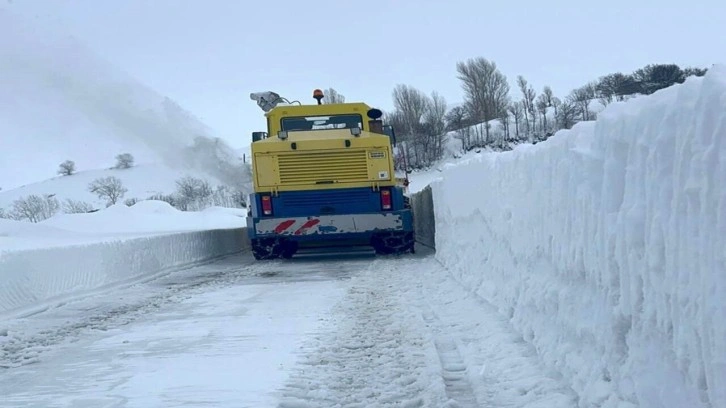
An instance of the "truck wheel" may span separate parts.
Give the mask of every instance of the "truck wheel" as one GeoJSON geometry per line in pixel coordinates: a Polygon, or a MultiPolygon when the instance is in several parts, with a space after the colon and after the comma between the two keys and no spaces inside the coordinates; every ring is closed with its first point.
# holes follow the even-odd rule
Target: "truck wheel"
{"type": "Polygon", "coordinates": [[[298,249],[298,243],[293,241],[286,241],[281,243],[281,257],[285,259],[289,259],[293,257],[297,251],[298,249]]]}
{"type": "Polygon", "coordinates": [[[278,258],[280,255],[281,250],[279,241],[274,238],[265,238],[261,239],[253,239],[251,242],[252,252],[255,259],[260,260],[266,260],[278,258]]]}

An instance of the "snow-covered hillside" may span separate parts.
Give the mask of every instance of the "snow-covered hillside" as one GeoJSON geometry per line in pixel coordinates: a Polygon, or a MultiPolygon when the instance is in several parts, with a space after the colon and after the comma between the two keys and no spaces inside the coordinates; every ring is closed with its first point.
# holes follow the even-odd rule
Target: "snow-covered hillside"
{"type": "Polygon", "coordinates": [[[176,181],[188,176],[207,179],[211,185],[222,185],[219,180],[203,172],[197,171],[186,171],[169,167],[162,164],[147,164],[132,167],[127,169],[113,169],[91,170],[79,172],[70,176],[59,176],[36,183],[30,184],[7,191],[0,191],[0,208],[10,210],[14,201],[32,195],[42,196],[52,194],[62,205],[68,200],[78,201],[90,204],[92,208],[97,209],[105,207],[106,201],[89,191],[88,186],[91,182],[99,178],[112,177],[117,177],[128,191],[120,198],[119,203],[129,199],[143,200],[155,196],[172,194],[176,188],[176,181]]]}
{"type": "Polygon", "coordinates": [[[131,153],[140,167],[133,171],[138,175],[145,172],[142,177],[118,175],[129,182],[130,195],[142,197],[150,191],[169,191],[175,189],[172,174],[189,174],[243,189],[247,186],[249,175],[235,151],[214,136],[211,130],[171,100],[160,95],[99,58],[77,41],[43,26],[33,25],[0,7],[0,189],[0,193],[25,185],[26,189],[0,198],[0,207],[22,193],[40,192],[47,194],[67,192],[73,198],[85,194],[87,178],[113,166],[117,154],[131,153]],[[66,160],[74,161],[79,172],[86,172],[70,178],[30,185],[56,176],[59,164],[66,160]],[[82,178],[84,183],[71,183],[82,178]]]}
{"type": "Polygon", "coordinates": [[[537,350],[543,362],[569,381],[580,396],[582,406],[621,407],[726,407],[726,266],[726,66],[714,66],[707,75],[628,102],[612,104],[600,114],[596,122],[581,123],[537,145],[522,145],[510,152],[479,155],[465,163],[447,166],[432,185],[436,218],[437,258],[475,295],[496,306],[537,350]]]}

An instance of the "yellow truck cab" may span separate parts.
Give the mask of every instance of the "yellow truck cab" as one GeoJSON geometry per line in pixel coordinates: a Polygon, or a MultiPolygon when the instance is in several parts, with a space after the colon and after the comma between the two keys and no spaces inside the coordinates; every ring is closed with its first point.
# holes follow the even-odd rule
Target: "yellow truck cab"
{"type": "Polygon", "coordinates": [[[290,258],[299,248],[347,245],[369,245],[379,254],[414,252],[414,243],[412,214],[399,179],[395,177],[394,160],[395,133],[392,128],[381,123],[382,112],[363,103],[322,104],[323,93],[315,89],[314,96],[319,103],[307,105],[291,103],[273,92],[254,93],[249,96],[266,112],[267,132],[253,132],[251,152],[254,191],[250,198],[250,211],[247,224],[253,252],[257,259],[290,258]]]}

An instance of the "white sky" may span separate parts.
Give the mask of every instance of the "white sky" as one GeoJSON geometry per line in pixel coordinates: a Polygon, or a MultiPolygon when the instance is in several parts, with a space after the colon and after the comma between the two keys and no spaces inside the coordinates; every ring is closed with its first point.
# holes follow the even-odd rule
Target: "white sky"
{"type": "Polygon", "coordinates": [[[251,130],[264,130],[262,111],[249,99],[249,92],[273,90],[288,98],[312,101],[312,89],[334,87],[350,101],[362,101],[386,109],[392,108],[391,91],[397,83],[409,84],[429,93],[436,90],[452,104],[461,101],[462,93],[455,69],[457,61],[479,56],[495,61],[514,89],[516,76],[522,73],[538,92],[547,84],[561,97],[572,89],[609,72],[628,72],[650,63],[676,63],[682,66],[710,67],[714,63],[723,63],[726,38],[726,4],[721,0],[676,1],[672,0],[546,1],[493,2],[478,0],[374,0],[359,2],[337,0],[279,1],[188,0],[5,0],[3,7],[35,19],[42,24],[59,25],[107,59],[162,94],[166,94],[199,117],[237,148],[248,144],[251,130]]]}

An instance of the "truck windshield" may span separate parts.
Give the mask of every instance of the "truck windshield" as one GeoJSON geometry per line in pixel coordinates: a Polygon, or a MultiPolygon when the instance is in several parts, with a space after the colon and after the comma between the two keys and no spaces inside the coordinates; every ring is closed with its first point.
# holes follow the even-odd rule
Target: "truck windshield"
{"type": "Polygon", "coordinates": [[[289,131],[305,131],[316,130],[339,129],[358,128],[362,129],[362,115],[350,114],[348,115],[320,116],[302,117],[295,117],[283,118],[281,121],[282,130],[289,131]]]}

